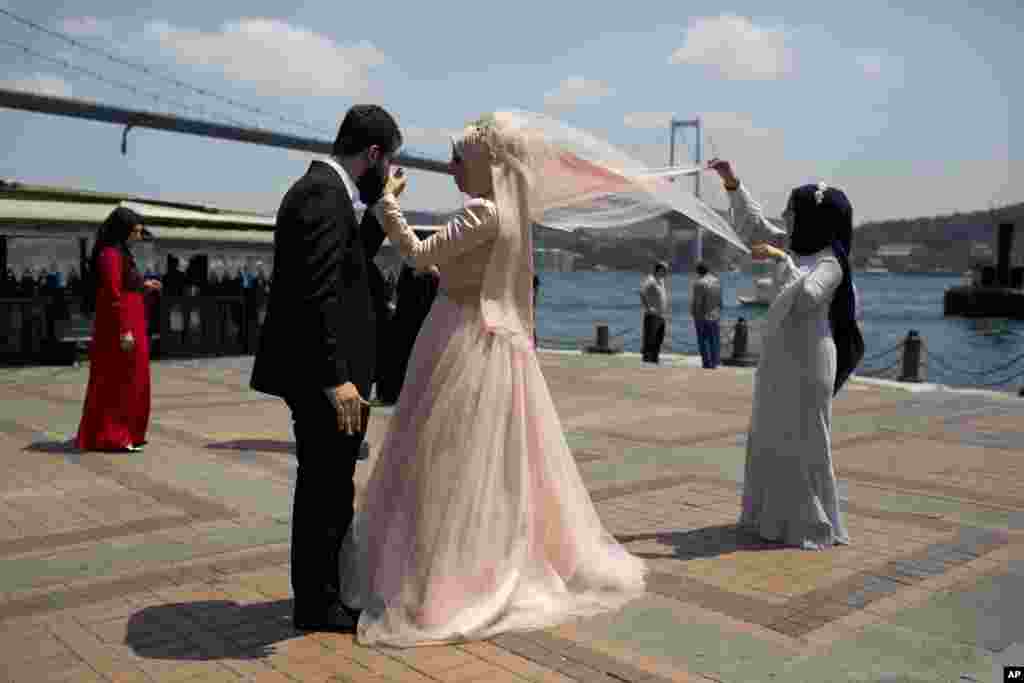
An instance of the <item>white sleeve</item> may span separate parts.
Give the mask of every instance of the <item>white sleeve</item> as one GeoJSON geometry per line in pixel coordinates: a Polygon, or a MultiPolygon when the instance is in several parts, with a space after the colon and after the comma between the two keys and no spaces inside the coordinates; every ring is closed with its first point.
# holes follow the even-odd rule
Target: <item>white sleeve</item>
{"type": "Polygon", "coordinates": [[[735,190],[727,191],[732,209],[735,230],[748,246],[760,242],[775,242],[787,236],[786,231],[779,228],[765,218],[761,207],[742,183],[735,190]]]}
{"type": "Polygon", "coordinates": [[[399,205],[393,196],[385,195],[373,207],[374,212],[389,239],[409,263],[418,269],[424,269],[432,265],[442,266],[451,261],[459,255],[495,238],[498,230],[498,218],[496,205],[489,200],[479,199],[468,202],[454,217],[427,239],[420,240],[407,223],[399,205]]]}

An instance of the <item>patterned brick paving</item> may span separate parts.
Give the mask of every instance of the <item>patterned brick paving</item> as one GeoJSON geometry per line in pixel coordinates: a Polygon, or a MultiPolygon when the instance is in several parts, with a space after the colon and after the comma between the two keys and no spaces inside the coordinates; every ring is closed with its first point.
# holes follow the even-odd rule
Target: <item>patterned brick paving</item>
{"type": "MultiPolygon", "coordinates": [[[[740,482],[730,477],[741,461],[751,391],[750,372],[641,367],[635,359],[541,354],[541,360],[585,479],[607,528],[650,565],[649,599],[618,614],[539,632],[507,634],[486,642],[398,651],[359,647],[347,634],[299,634],[290,625],[287,525],[294,466],[287,414],[281,405],[246,390],[249,358],[155,364],[152,442],[142,455],[79,454],[65,444],[77,424],[86,373],[83,368],[0,369],[0,465],[6,469],[0,493],[0,681],[633,681],[748,681],[744,662],[761,662],[755,670],[805,666],[853,648],[848,680],[866,680],[877,653],[858,639],[946,596],[969,593],[975,585],[1010,585],[1011,559],[1024,557],[1024,504],[1019,440],[1024,404],[994,398],[914,394],[853,383],[836,403],[835,413],[856,428],[835,434],[835,455],[853,544],[818,553],[787,549],[749,538],[735,528],[740,482]],[[695,642],[706,627],[737,653],[709,662],[695,642]],[[674,628],[657,620],[677,614],[674,628]]],[[[1015,640],[987,627],[972,644],[975,672],[1002,655],[985,647],[1005,647],[1015,640]]],[[[943,680],[958,664],[906,654],[905,672],[933,671],[928,680],[943,680]]],[[[376,446],[386,433],[388,410],[376,410],[369,439],[376,446]]],[[[985,620],[984,611],[936,618],[985,620]]],[[[356,480],[365,482],[372,460],[360,465],[356,480]]]]}

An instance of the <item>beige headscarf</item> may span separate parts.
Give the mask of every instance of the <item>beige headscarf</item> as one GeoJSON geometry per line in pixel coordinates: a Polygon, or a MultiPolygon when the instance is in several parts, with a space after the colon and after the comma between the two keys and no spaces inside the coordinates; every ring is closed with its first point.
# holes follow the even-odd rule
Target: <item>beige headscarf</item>
{"type": "Polygon", "coordinates": [[[465,128],[462,134],[453,144],[464,162],[469,192],[490,185],[493,200],[497,207],[499,226],[498,234],[484,278],[481,295],[482,316],[488,331],[504,337],[522,349],[532,348],[533,330],[533,308],[532,285],[534,272],[532,238],[531,196],[536,177],[531,166],[535,163],[524,136],[511,127],[500,112],[482,117],[465,128]]]}

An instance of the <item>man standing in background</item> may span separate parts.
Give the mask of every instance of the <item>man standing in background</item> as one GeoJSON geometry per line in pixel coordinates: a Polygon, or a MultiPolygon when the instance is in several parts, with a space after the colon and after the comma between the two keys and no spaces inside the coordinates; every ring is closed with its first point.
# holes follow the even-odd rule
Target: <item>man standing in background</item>
{"type": "Polygon", "coordinates": [[[642,353],[644,362],[658,363],[660,350],[664,340],[666,327],[666,318],[669,304],[665,281],[668,270],[667,264],[660,261],[654,264],[653,273],[645,279],[639,292],[644,307],[642,353]]]}
{"type": "Polygon", "coordinates": [[[703,368],[708,369],[717,368],[720,363],[720,319],[722,304],[722,295],[720,282],[709,270],[705,263],[699,262],[696,267],[697,278],[693,284],[690,311],[694,320],[703,368]]]}

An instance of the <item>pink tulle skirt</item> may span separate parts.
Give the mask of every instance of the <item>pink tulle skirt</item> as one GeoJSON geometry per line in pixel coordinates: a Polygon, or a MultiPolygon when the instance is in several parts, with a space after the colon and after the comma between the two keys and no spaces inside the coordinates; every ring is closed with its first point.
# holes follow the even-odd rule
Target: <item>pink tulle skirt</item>
{"type": "Polygon", "coordinates": [[[403,647],[490,637],[501,632],[549,627],[570,619],[616,609],[644,592],[645,566],[604,529],[578,471],[533,349],[523,350],[484,329],[477,306],[456,303],[439,293],[416,341],[402,392],[342,557],[342,597],[352,606],[364,608],[356,633],[361,644],[403,647]]]}

